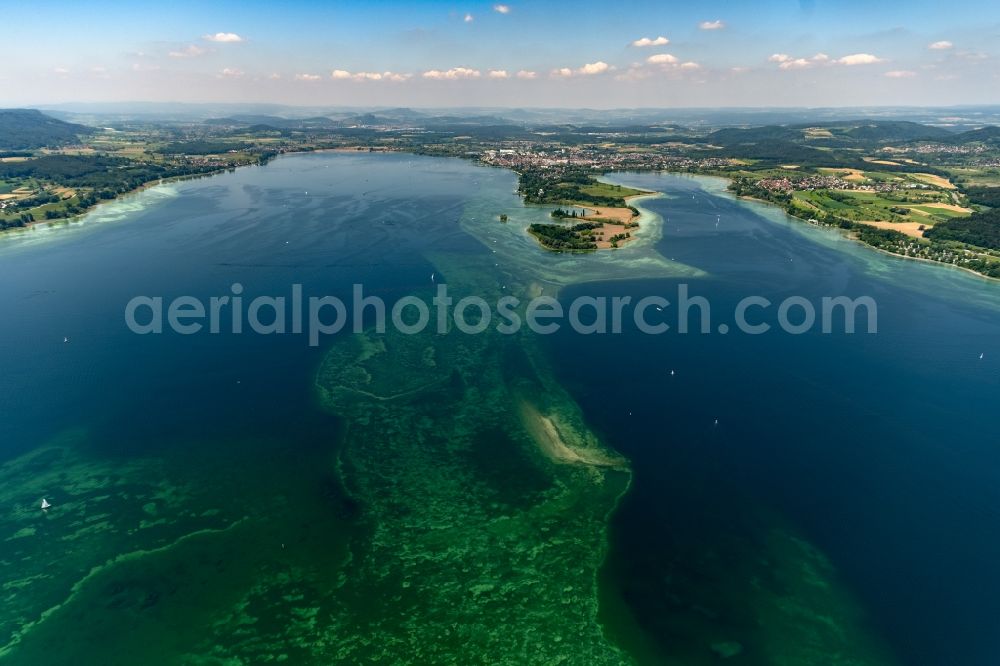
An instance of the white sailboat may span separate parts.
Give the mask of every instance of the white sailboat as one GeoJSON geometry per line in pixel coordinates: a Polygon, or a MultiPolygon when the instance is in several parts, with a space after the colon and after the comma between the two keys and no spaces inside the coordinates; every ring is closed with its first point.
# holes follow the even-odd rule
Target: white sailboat
{"type": "Polygon", "coordinates": [[[44,511],[51,507],[52,506],[48,501],[47,503],[47,499],[43,498],[40,506],[43,511],[44,511]]]}

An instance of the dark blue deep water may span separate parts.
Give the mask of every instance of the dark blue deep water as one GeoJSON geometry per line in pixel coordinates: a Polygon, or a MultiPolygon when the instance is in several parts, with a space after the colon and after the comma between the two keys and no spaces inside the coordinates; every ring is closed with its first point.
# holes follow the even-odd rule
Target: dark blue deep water
{"type": "MultiPolygon", "coordinates": [[[[995,664],[995,638],[1000,626],[1000,428],[1000,334],[999,285],[944,268],[883,256],[825,230],[809,228],[762,205],[709,196],[698,187],[707,181],[657,175],[631,175],[622,182],[675,195],[643,204],[667,218],[660,252],[710,274],[705,280],[687,280],[691,293],[708,297],[715,321],[730,322],[736,302],[747,296],[764,296],[776,304],[792,295],[818,303],[823,296],[871,296],[878,304],[878,334],[698,334],[649,336],[627,328],[619,338],[561,333],[550,342],[561,376],[611,445],[633,459],[635,484],[615,517],[609,577],[654,641],[666,645],[678,639],[663,617],[671,614],[670,591],[693,589],[689,596],[713,600],[734,614],[738,603],[722,599],[711,574],[736,564],[702,564],[707,554],[740,561],[757,541],[747,514],[760,505],[785,517],[823,551],[864,606],[870,622],[904,664],[995,664]]],[[[674,301],[680,280],[645,280],[573,286],[561,295],[566,302],[578,295],[662,295],[674,301]]],[[[776,321],[757,310],[754,321],[776,321]]]]}
{"type": "MultiPolygon", "coordinates": [[[[642,205],[665,218],[660,254],[705,272],[703,278],[585,282],[563,289],[561,301],[579,296],[662,295],[674,301],[680,281],[711,302],[713,321],[730,323],[738,300],[759,295],[777,303],[786,297],[871,296],[878,304],[878,333],[809,333],[642,335],[629,323],[620,335],[583,336],[564,330],[544,341],[552,364],[598,434],[633,462],[633,485],[611,520],[611,550],[601,578],[604,618],[614,639],[651,664],[684,654],[694,624],[710,621],[750,648],[755,620],[748,589],[772,566],[760,557],[775,526],[819,549],[861,611],[863,626],[906,665],[995,665],[1000,613],[1000,285],[958,271],[881,255],[827,230],[815,229],[759,204],[734,201],[715,180],[651,174],[617,175],[619,181],[667,194],[642,205]]],[[[96,459],[121,461],[153,454],[177,466],[190,463],[201,484],[216,476],[222,493],[294,494],[330,485],[327,444],[342,425],[317,407],[311,382],[324,348],[309,348],[303,336],[195,335],[135,336],[122,323],[123,305],[136,294],[225,295],[236,281],[250,294],[285,294],[294,282],[314,293],[346,296],[355,281],[390,299],[409,293],[436,268],[424,256],[437,250],[482,252],[482,245],[457,226],[462,205],[486,190],[518,207],[512,174],[453,160],[391,156],[309,155],[283,158],[265,167],[169,186],[171,195],[147,192],[124,218],[0,240],[0,465],[65,438],[96,459]],[[262,480],[251,492],[223,479],[241,474],[262,480]]],[[[279,540],[298,538],[320,550],[338,546],[292,512],[279,540]]],[[[5,501],[34,502],[9,484],[25,480],[16,474],[2,491],[5,501]]]]}

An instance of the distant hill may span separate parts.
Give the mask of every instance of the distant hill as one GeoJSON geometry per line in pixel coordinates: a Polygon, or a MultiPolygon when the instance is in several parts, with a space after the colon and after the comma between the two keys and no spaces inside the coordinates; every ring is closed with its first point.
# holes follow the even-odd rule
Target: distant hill
{"type": "Polygon", "coordinates": [[[876,143],[895,142],[893,143],[925,140],[948,140],[956,135],[952,132],[945,129],[907,121],[870,121],[866,122],[860,122],[855,126],[843,131],[844,135],[863,143],[870,142],[876,143]]]}
{"type": "Polygon", "coordinates": [[[959,134],[954,137],[953,141],[960,143],[976,142],[991,143],[1000,143],[1000,127],[992,126],[988,126],[980,129],[967,131],[959,134]]]}
{"type": "Polygon", "coordinates": [[[62,121],[32,109],[0,109],[0,150],[21,150],[77,143],[79,135],[91,134],[95,129],[86,126],[62,121]]]}
{"type": "Polygon", "coordinates": [[[306,118],[286,118],[278,116],[251,114],[240,114],[236,115],[218,118],[205,119],[205,124],[218,126],[233,127],[265,126],[274,129],[296,129],[300,130],[321,129],[331,129],[338,126],[337,122],[328,117],[321,116],[306,118]]]}
{"type": "Polygon", "coordinates": [[[780,163],[795,163],[807,165],[820,165],[837,161],[843,158],[833,157],[833,153],[824,151],[794,142],[774,139],[776,140],[765,140],[748,144],[725,146],[721,153],[733,158],[745,158],[780,163]]]}
{"type": "Polygon", "coordinates": [[[338,120],[338,124],[342,126],[353,126],[357,125],[364,126],[381,126],[407,124],[413,121],[403,119],[391,118],[387,116],[379,115],[372,113],[362,114],[347,116],[338,120]]]}
{"type": "Polygon", "coordinates": [[[287,119],[277,116],[249,114],[241,114],[227,117],[217,118],[212,118],[205,120],[205,124],[227,126],[240,125],[263,124],[274,126],[281,124],[288,123],[287,119]]]}
{"type": "Polygon", "coordinates": [[[790,142],[801,141],[805,139],[805,133],[803,129],[789,126],[764,126],[749,128],[729,128],[718,130],[709,134],[705,137],[708,142],[715,145],[729,146],[770,141],[786,141],[790,142]]]}
{"type": "Polygon", "coordinates": [[[960,135],[945,129],[904,121],[857,120],[815,124],[776,125],[748,128],[730,128],[718,130],[707,135],[706,140],[714,145],[729,146],[767,142],[788,142],[818,147],[869,148],[888,143],[900,143],[923,140],[949,141],[960,135]]]}
{"type": "Polygon", "coordinates": [[[402,108],[398,108],[378,110],[376,113],[380,116],[399,121],[403,121],[416,122],[427,117],[427,114],[419,112],[409,108],[402,108]]]}

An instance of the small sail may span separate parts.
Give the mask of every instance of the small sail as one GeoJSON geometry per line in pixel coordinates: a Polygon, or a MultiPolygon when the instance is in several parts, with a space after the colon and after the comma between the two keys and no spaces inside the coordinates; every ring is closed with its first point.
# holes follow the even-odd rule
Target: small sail
{"type": "Polygon", "coordinates": [[[51,507],[51,504],[47,502],[47,500],[43,498],[42,502],[41,503],[41,510],[45,510],[51,507]]]}

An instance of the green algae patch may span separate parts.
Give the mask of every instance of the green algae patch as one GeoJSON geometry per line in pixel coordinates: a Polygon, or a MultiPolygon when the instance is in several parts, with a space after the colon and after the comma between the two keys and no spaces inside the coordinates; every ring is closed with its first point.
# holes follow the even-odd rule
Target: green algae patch
{"type": "Polygon", "coordinates": [[[384,402],[326,382],[322,370],[319,382],[330,398],[330,407],[350,420],[342,456],[348,484],[372,533],[363,555],[350,563],[345,594],[378,600],[365,614],[347,605],[338,620],[350,638],[333,657],[350,661],[366,659],[431,663],[505,662],[621,663],[623,655],[606,641],[596,620],[596,573],[605,552],[604,520],[628,481],[624,471],[603,470],[596,475],[590,466],[556,466],[539,453],[538,445],[521,424],[515,405],[517,400],[494,363],[456,364],[457,378],[423,394],[384,402]],[[486,472],[472,462],[485,455],[505,462],[511,482],[486,472]]]}
{"type": "MultiPolygon", "coordinates": [[[[345,484],[359,506],[369,536],[357,547],[342,591],[345,607],[334,619],[343,640],[330,657],[343,662],[418,663],[515,663],[618,664],[630,659],[606,639],[597,618],[597,573],[606,552],[606,519],[631,478],[626,460],[605,449],[588,429],[574,401],[555,383],[525,337],[495,334],[463,335],[458,333],[406,335],[391,331],[342,338],[327,354],[315,380],[323,403],[347,423],[339,460],[345,484]]],[[[448,265],[449,284],[476,285],[456,265],[448,265]]]]}
{"type": "Polygon", "coordinates": [[[69,432],[38,449],[0,465],[0,531],[33,535],[3,543],[0,559],[0,663],[21,664],[214,664],[269,663],[283,654],[295,656],[295,664],[312,658],[325,604],[342,579],[341,564],[349,559],[347,536],[350,529],[329,472],[310,459],[285,464],[282,475],[274,475],[267,450],[276,443],[218,442],[212,447],[189,441],[180,459],[144,458],[114,459],[91,455],[88,432],[69,432]],[[218,474],[241,444],[249,457],[238,474],[218,474]],[[46,496],[53,506],[44,514],[36,503],[46,496]]]}

